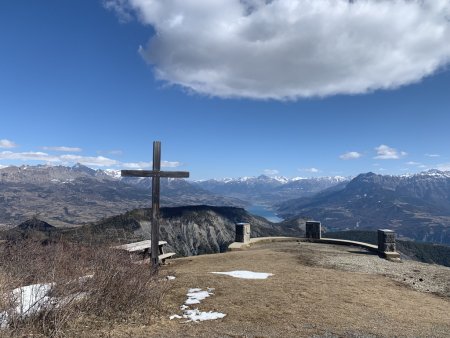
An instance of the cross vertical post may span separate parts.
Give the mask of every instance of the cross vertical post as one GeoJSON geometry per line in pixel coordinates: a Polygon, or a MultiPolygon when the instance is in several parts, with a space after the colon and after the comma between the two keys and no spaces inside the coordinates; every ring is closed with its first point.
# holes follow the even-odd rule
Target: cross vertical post
{"type": "Polygon", "coordinates": [[[153,141],[153,159],[152,170],[121,170],[121,177],[152,177],[152,206],[151,229],[151,264],[153,273],[157,273],[159,265],[159,234],[160,216],[159,212],[160,206],[160,177],[173,178],[189,178],[189,172],[177,171],[179,172],[161,171],[161,141],[153,141]]]}
{"type": "MultiPolygon", "coordinates": [[[[157,174],[152,177],[152,208],[151,231],[151,260],[152,268],[156,273],[159,262],[159,258],[158,260],[159,250],[158,244],[159,242],[159,218],[160,196],[160,178],[157,174]]],[[[161,145],[160,141],[153,141],[153,172],[155,173],[160,172],[161,158],[161,145]]]]}

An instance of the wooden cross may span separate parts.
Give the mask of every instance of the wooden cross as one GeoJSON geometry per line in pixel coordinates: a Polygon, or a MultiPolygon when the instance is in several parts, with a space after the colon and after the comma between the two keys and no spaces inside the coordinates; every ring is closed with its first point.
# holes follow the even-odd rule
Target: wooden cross
{"type": "Polygon", "coordinates": [[[160,196],[160,177],[175,178],[189,178],[189,172],[175,171],[172,172],[160,170],[161,162],[161,141],[153,141],[153,170],[121,170],[121,176],[126,177],[152,177],[152,207],[151,230],[151,258],[152,268],[154,272],[157,272],[159,265],[159,249],[158,245],[159,241],[159,218],[160,196]]]}

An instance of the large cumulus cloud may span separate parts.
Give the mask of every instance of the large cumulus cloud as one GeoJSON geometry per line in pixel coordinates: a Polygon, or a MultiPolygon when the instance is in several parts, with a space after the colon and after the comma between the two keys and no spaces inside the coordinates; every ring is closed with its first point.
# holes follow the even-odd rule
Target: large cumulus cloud
{"type": "Polygon", "coordinates": [[[305,97],[363,93],[378,89],[390,89],[418,81],[449,63],[450,59],[450,0],[106,0],[108,6],[128,15],[133,12],[142,23],[152,26],[155,32],[148,43],[140,50],[145,59],[154,66],[156,77],[170,84],[175,84],[199,93],[222,97],[241,97],[263,99],[293,99],[305,97]]]}

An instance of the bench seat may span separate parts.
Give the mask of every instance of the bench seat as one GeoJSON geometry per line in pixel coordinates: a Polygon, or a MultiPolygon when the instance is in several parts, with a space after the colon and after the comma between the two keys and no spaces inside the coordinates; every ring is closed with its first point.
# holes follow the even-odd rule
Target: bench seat
{"type": "MultiPolygon", "coordinates": [[[[151,248],[151,240],[146,240],[138,242],[137,242],[116,246],[112,248],[117,249],[125,250],[129,252],[133,252],[146,250],[151,248]]],[[[160,247],[167,244],[167,242],[165,241],[159,241],[158,243],[159,247],[160,247]]]]}

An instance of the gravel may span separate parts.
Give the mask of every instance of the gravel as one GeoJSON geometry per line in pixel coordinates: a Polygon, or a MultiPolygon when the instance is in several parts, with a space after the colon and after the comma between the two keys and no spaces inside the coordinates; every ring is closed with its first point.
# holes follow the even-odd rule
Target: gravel
{"type": "Polygon", "coordinates": [[[308,257],[309,263],[319,266],[354,272],[383,275],[401,283],[405,284],[418,291],[437,294],[446,297],[450,297],[450,268],[444,266],[424,263],[408,260],[402,260],[402,262],[392,262],[381,258],[377,255],[357,247],[305,243],[301,243],[302,247],[307,250],[309,247],[312,252],[314,246],[314,254],[308,257]]]}

